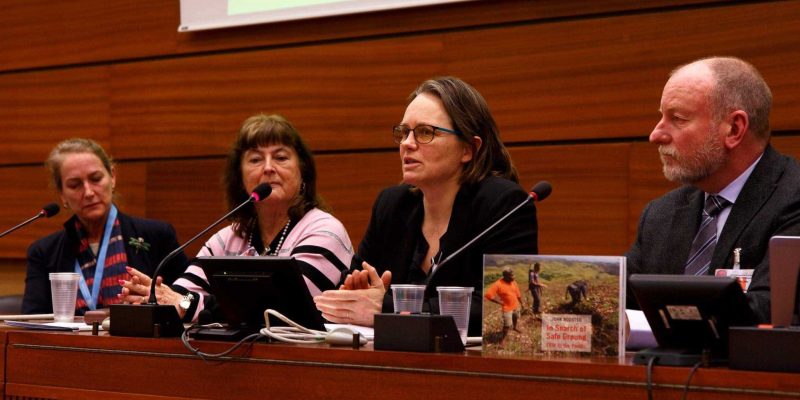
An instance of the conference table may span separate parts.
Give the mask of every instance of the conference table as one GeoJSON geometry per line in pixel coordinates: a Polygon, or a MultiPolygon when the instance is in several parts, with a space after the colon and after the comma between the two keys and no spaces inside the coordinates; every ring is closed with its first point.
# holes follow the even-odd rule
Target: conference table
{"type": "MultiPolygon", "coordinates": [[[[325,345],[296,345],[260,342],[240,349],[225,359],[217,361],[203,360],[186,349],[178,338],[141,338],[113,337],[104,332],[96,336],[86,333],[32,331],[6,327],[0,329],[4,399],[250,399],[254,398],[295,399],[335,398],[340,399],[495,399],[514,398],[537,399],[647,399],[646,368],[617,358],[534,358],[483,356],[479,349],[456,353],[416,353],[373,350],[371,343],[358,349],[325,345]]],[[[800,374],[739,371],[716,367],[699,369],[692,379],[688,398],[702,399],[800,398],[800,374]]],[[[656,399],[680,399],[690,368],[656,366],[653,372],[653,392],[656,399]]],[[[231,347],[230,343],[193,341],[194,345],[206,352],[221,352],[231,347]]]]}

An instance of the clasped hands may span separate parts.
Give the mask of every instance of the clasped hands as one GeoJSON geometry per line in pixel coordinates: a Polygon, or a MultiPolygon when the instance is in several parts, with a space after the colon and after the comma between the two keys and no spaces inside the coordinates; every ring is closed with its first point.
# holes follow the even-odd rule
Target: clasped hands
{"type": "Polygon", "coordinates": [[[383,303],[383,298],[391,283],[391,271],[386,271],[379,277],[376,269],[367,263],[362,262],[363,271],[355,271],[348,275],[338,290],[328,290],[314,298],[316,306],[322,313],[323,318],[334,323],[342,323],[366,326],[374,326],[374,315],[381,312],[383,303]]]}
{"type": "MultiPolygon", "coordinates": [[[[120,280],[119,283],[122,287],[122,293],[117,295],[123,304],[143,304],[147,303],[150,295],[150,288],[153,280],[147,275],[130,266],[126,266],[126,270],[131,276],[131,280],[120,280]]],[[[178,306],[184,297],[171,289],[168,285],[162,284],[163,278],[159,276],[156,279],[156,284],[155,288],[157,300],[159,304],[170,304],[175,306],[181,319],[186,312],[178,306]]]]}

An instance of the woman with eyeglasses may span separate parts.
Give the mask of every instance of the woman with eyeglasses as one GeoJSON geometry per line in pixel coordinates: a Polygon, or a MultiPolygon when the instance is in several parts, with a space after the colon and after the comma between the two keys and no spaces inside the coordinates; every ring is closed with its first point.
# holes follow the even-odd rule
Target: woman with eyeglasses
{"type": "Polygon", "coordinates": [[[367,231],[359,247],[351,272],[338,290],[327,291],[315,298],[317,307],[328,321],[372,326],[375,313],[393,311],[391,284],[426,284],[423,312],[439,313],[437,286],[474,287],[469,332],[470,336],[481,335],[481,304],[484,254],[534,254],[538,252],[536,210],[532,201],[518,210],[509,218],[445,263],[438,265],[525,199],[528,194],[519,186],[517,172],[502,141],[495,122],[484,99],[473,87],[455,77],[442,77],[423,82],[411,95],[402,122],[392,129],[394,141],[398,144],[403,178],[402,184],[383,190],[375,202],[367,231]]]}

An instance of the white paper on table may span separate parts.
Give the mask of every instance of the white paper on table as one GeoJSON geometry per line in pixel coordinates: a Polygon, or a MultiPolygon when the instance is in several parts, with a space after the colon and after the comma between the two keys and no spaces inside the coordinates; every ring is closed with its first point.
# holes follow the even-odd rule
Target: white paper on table
{"type": "MultiPolygon", "coordinates": [[[[82,322],[30,322],[24,321],[6,320],[5,324],[9,326],[18,327],[29,329],[38,330],[75,331],[92,331],[92,326],[82,322]]],[[[102,330],[102,326],[98,328],[102,330]]]]}
{"type": "Polygon", "coordinates": [[[655,338],[645,316],[641,310],[633,310],[627,309],[625,310],[628,327],[627,331],[626,350],[637,350],[647,348],[656,347],[657,343],[655,338]]]}
{"type": "Polygon", "coordinates": [[[16,320],[20,321],[27,320],[52,320],[54,316],[53,312],[48,314],[6,314],[0,315],[0,320],[4,321],[7,320],[16,320]]]}

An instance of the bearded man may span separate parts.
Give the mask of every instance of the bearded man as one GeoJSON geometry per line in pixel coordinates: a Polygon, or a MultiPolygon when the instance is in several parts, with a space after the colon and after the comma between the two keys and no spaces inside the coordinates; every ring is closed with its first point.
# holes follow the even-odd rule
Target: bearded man
{"type": "MultiPolygon", "coordinates": [[[[760,323],[770,320],[768,243],[771,237],[777,235],[800,235],[800,168],[795,159],[780,154],[770,144],[769,114],[772,100],[771,91],[757,70],[744,60],[730,57],[711,57],[692,62],[674,70],[664,88],[660,105],[661,118],[650,135],[649,141],[658,146],[665,178],[684,185],[647,204],[642,212],[635,241],[627,253],[628,273],[712,275],[717,268],[732,268],[734,248],[741,248],[741,268],[754,268],[754,273],[746,296],[760,323]]],[[[635,309],[635,299],[629,295],[628,306],[635,309]]]]}

